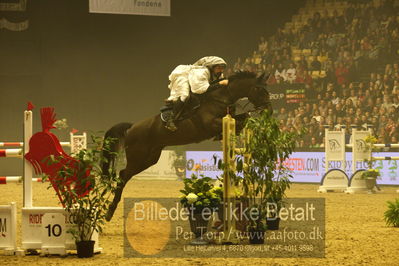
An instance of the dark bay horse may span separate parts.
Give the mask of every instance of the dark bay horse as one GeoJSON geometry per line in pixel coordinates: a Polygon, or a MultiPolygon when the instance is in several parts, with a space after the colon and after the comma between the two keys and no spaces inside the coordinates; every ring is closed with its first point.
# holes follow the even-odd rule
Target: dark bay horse
{"type": "MultiPolygon", "coordinates": [[[[200,142],[218,136],[222,131],[222,119],[227,113],[228,107],[232,106],[241,98],[248,97],[249,101],[257,108],[262,109],[268,108],[271,112],[271,105],[264,78],[264,74],[258,77],[254,73],[243,71],[234,74],[228,78],[229,81],[227,86],[223,85],[218,86],[214,89],[200,96],[200,106],[191,117],[176,123],[178,128],[177,131],[172,132],[165,128],[159,114],[155,116],[145,119],[134,124],[128,123],[121,123],[116,125],[106,132],[105,138],[112,138],[117,140],[111,146],[111,152],[102,152],[105,159],[102,168],[105,175],[109,172],[110,164],[114,164],[114,154],[121,148],[125,148],[127,167],[119,172],[122,183],[119,184],[112,203],[110,204],[107,216],[107,220],[111,219],[119,201],[120,201],[123,189],[127,182],[135,175],[157,163],[160,157],[162,150],[167,146],[183,145],[200,142]]],[[[239,120],[236,124],[240,124],[239,120]]]]}

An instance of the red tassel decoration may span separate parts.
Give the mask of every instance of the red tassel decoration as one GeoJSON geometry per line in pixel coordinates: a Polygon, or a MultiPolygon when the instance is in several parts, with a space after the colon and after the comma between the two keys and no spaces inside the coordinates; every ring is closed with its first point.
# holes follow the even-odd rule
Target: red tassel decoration
{"type": "Polygon", "coordinates": [[[42,130],[44,132],[49,132],[50,129],[55,128],[53,125],[56,120],[56,115],[54,112],[54,108],[52,107],[44,107],[46,108],[41,108],[41,112],[42,130]]]}

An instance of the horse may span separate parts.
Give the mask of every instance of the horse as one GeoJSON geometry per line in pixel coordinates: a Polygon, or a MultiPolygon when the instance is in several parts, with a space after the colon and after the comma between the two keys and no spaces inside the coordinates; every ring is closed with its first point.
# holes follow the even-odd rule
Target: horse
{"type": "MultiPolygon", "coordinates": [[[[134,176],[158,162],[162,150],[167,146],[171,146],[184,145],[192,143],[196,143],[219,136],[222,131],[222,118],[229,112],[228,110],[240,99],[247,97],[256,109],[267,109],[272,112],[269,94],[266,88],[265,74],[263,74],[258,77],[255,73],[247,71],[239,71],[228,77],[228,85],[220,85],[211,90],[198,96],[200,104],[191,117],[176,122],[177,130],[173,132],[165,128],[160,114],[147,118],[136,123],[120,123],[114,126],[106,132],[104,138],[114,139],[109,150],[103,150],[103,154],[104,160],[102,164],[103,175],[110,174],[109,170],[111,166],[115,164],[115,154],[124,147],[126,156],[126,167],[118,173],[121,180],[116,189],[113,200],[109,206],[106,219],[110,221],[119,203],[125,184],[134,176]]],[[[237,127],[242,128],[244,120],[249,115],[244,113],[244,115],[237,115],[237,127]]]]}

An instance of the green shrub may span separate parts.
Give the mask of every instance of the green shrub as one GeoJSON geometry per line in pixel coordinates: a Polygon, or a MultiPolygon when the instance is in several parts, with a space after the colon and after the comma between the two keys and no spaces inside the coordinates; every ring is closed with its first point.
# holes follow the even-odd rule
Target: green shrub
{"type": "Polygon", "coordinates": [[[388,210],[386,210],[384,214],[384,218],[386,222],[387,225],[390,226],[399,227],[399,198],[394,201],[389,201],[387,202],[388,206],[388,210]]]}

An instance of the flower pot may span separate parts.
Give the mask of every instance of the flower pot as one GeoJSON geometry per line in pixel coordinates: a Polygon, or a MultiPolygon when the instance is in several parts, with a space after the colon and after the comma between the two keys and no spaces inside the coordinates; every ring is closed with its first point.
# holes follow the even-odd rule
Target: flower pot
{"type": "Polygon", "coordinates": [[[191,231],[193,232],[196,238],[195,240],[190,243],[194,245],[209,244],[203,239],[203,235],[207,234],[207,229],[209,221],[210,220],[205,220],[202,214],[201,213],[195,214],[195,212],[192,216],[191,213],[189,217],[191,231]]]}
{"type": "Polygon", "coordinates": [[[94,251],[94,247],[95,241],[91,240],[87,240],[89,241],[82,241],[76,242],[76,244],[77,254],[79,258],[86,258],[93,257],[94,251]]]}
{"type": "Polygon", "coordinates": [[[261,230],[253,229],[249,229],[248,233],[249,235],[249,243],[252,244],[264,244],[265,235],[265,231],[261,230]]]}
{"type": "Polygon", "coordinates": [[[278,217],[276,218],[268,218],[266,219],[267,229],[270,230],[279,230],[279,226],[280,218],[278,217]]]}

